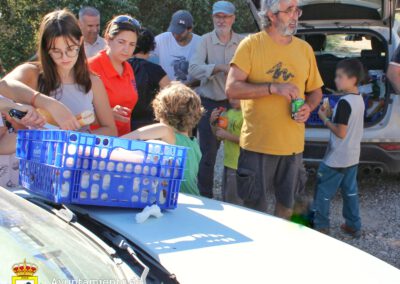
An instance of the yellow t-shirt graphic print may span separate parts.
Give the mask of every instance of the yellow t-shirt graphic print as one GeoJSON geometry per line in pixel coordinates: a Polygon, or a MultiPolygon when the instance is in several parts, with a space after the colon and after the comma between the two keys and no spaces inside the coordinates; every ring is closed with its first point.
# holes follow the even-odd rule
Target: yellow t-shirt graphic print
{"type": "Polygon", "coordinates": [[[267,74],[271,74],[273,80],[278,80],[281,76],[283,80],[285,82],[286,82],[292,78],[294,78],[294,76],[288,69],[283,67],[283,63],[281,62],[279,62],[268,71],[267,74]]]}
{"type": "MultiPolygon", "coordinates": [[[[298,87],[301,98],[305,99],[305,94],[322,87],[323,83],[317,67],[314,53],[310,45],[301,39],[294,37],[289,45],[280,45],[273,41],[267,33],[263,31],[256,34],[250,35],[241,42],[231,62],[248,75],[248,83],[292,83],[298,87]]],[[[244,149],[255,152],[274,155],[290,155],[304,152],[304,139],[305,127],[304,123],[297,123],[291,117],[291,109],[290,102],[283,96],[274,94],[261,98],[241,101],[243,116],[243,124],[240,141],[240,146],[244,149]]]]}

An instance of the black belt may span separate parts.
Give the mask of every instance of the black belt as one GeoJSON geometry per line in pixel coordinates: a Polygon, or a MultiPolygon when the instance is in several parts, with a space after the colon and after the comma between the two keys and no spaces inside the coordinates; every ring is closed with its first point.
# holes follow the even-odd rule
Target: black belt
{"type": "Polygon", "coordinates": [[[218,103],[227,103],[229,100],[228,99],[222,100],[217,101],[219,100],[215,100],[202,96],[199,97],[203,100],[206,100],[218,103]]]}

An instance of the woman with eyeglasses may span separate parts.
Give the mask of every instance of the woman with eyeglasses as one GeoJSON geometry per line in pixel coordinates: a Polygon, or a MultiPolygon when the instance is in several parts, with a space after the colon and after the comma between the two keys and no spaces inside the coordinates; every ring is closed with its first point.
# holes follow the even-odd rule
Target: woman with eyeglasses
{"type": "MultiPolygon", "coordinates": [[[[94,111],[101,126],[96,132],[108,135],[117,135],[112,114],[104,87],[100,79],[94,75],[90,75],[82,43],[82,34],[76,19],[71,13],[65,10],[48,13],[41,22],[38,39],[38,61],[26,63],[17,67],[0,82],[0,93],[14,101],[18,101],[46,111],[50,114],[62,129],[73,130],[80,128],[80,124],[74,116],[88,110],[94,111]],[[14,80],[24,83],[18,86],[14,80]],[[25,84],[35,91],[25,88],[25,84]]],[[[6,169],[7,173],[1,173],[0,186],[13,186],[18,183],[18,162],[13,155],[0,156],[0,169],[6,169]]],[[[1,153],[10,153],[15,151],[15,135],[3,133],[0,143],[1,153]],[[13,149],[5,149],[4,144],[8,146],[14,145],[13,149]]]]}
{"type": "MultiPolygon", "coordinates": [[[[56,99],[70,109],[74,116],[86,111],[93,111],[99,126],[94,132],[100,134],[114,136],[117,134],[111,110],[108,101],[106,91],[102,82],[98,76],[90,73],[83,46],[83,37],[77,20],[74,15],[67,10],[58,10],[45,15],[40,26],[38,40],[38,62],[32,62],[23,64],[19,66],[8,75],[5,79],[15,79],[44,94],[56,99]]],[[[73,130],[80,128],[80,125],[75,118],[66,126],[59,125],[63,128],[73,130]]],[[[59,121],[59,114],[52,112],[51,114],[58,123],[59,121]]],[[[31,100],[31,105],[35,106],[36,96],[31,100]]],[[[90,131],[89,127],[81,130],[90,131]]]]}
{"type": "Polygon", "coordinates": [[[138,33],[140,29],[140,25],[137,20],[127,15],[121,15],[116,17],[108,23],[104,35],[108,47],[90,59],[89,64],[92,71],[99,75],[102,80],[107,91],[110,104],[112,108],[118,131],[118,136],[126,134],[131,131],[130,119],[131,113],[137,102],[138,98],[136,87],[136,83],[133,71],[130,65],[127,61],[132,55],[136,45],[138,33]]]}

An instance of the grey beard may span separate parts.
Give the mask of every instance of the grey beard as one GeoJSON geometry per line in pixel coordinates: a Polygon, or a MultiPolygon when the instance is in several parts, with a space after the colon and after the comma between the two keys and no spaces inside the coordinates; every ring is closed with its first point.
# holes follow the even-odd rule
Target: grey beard
{"type": "Polygon", "coordinates": [[[282,36],[294,36],[292,35],[296,34],[297,30],[297,25],[295,29],[291,30],[290,31],[289,27],[282,27],[282,26],[278,28],[279,31],[282,36]]]}
{"type": "Polygon", "coordinates": [[[286,28],[283,33],[284,36],[292,36],[296,34],[297,30],[297,28],[296,28],[292,30],[288,30],[290,29],[286,28]]]}
{"type": "Polygon", "coordinates": [[[231,28],[218,28],[216,27],[215,29],[218,35],[223,34],[221,35],[226,35],[231,33],[232,29],[231,31],[231,28]]]}

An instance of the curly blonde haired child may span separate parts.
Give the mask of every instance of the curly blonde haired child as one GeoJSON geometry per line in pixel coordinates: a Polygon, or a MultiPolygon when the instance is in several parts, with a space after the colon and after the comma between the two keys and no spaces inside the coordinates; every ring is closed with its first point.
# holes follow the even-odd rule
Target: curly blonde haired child
{"type": "Polygon", "coordinates": [[[160,91],[155,98],[152,104],[156,120],[160,122],[152,125],[146,126],[121,137],[123,138],[139,140],[146,140],[157,139],[165,142],[171,144],[188,147],[186,167],[184,177],[180,191],[186,193],[196,195],[200,195],[197,185],[197,176],[201,154],[200,148],[197,139],[190,136],[192,129],[196,126],[204,111],[199,96],[193,90],[181,83],[174,82],[169,85],[160,91]]]}

